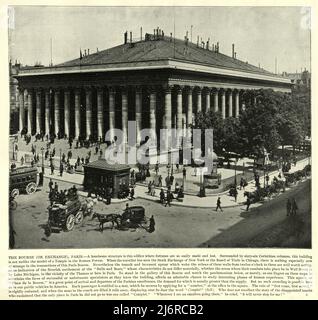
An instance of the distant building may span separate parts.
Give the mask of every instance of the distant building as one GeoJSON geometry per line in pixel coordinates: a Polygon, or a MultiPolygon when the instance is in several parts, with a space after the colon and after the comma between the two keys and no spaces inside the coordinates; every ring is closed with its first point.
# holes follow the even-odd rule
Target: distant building
{"type": "Polygon", "coordinates": [[[18,85],[18,81],[15,77],[18,73],[21,67],[19,63],[15,62],[13,65],[10,59],[9,66],[9,82],[10,104],[10,133],[16,133],[19,129],[19,96],[18,85]]]}
{"type": "Polygon", "coordinates": [[[291,73],[283,72],[282,75],[283,76],[290,79],[293,85],[298,87],[303,86],[309,88],[310,88],[311,84],[311,73],[307,70],[306,69],[302,72],[298,73],[291,73]]]}

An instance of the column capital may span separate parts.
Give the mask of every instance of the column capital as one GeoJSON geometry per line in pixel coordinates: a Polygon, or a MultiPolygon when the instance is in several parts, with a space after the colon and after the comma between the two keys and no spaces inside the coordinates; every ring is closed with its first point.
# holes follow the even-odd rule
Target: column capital
{"type": "Polygon", "coordinates": [[[187,93],[192,93],[194,89],[194,86],[185,86],[185,89],[187,93]]]}
{"type": "Polygon", "coordinates": [[[199,95],[200,94],[202,93],[202,89],[204,88],[197,86],[195,86],[194,89],[195,93],[199,95]]]}
{"type": "Polygon", "coordinates": [[[174,86],[172,85],[163,85],[162,88],[165,93],[171,93],[171,91],[172,91],[174,86]]]}
{"type": "Polygon", "coordinates": [[[92,92],[93,88],[93,87],[89,85],[85,85],[84,87],[83,85],[83,89],[86,91],[84,92],[92,92]]]}
{"type": "Polygon", "coordinates": [[[202,88],[202,92],[204,92],[206,94],[210,94],[212,90],[212,88],[208,87],[204,87],[202,88]]]}

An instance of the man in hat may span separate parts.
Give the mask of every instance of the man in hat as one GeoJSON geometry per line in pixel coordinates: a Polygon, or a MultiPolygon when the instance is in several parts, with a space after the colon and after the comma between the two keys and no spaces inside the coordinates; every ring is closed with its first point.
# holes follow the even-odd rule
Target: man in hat
{"type": "Polygon", "coordinates": [[[215,210],[216,212],[219,208],[220,209],[222,213],[223,211],[221,207],[221,201],[220,197],[218,197],[217,202],[216,210],[215,210]]]}
{"type": "Polygon", "coordinates": [[[155,231],[155,223],[154,216],[152,215],[149,221],[150,221],[149,225],[148,232],[151,233],[155,231]]]}

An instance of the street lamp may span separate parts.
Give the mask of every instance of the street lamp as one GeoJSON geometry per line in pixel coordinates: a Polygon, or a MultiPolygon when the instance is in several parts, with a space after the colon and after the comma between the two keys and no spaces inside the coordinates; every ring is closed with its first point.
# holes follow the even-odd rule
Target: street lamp
{"type": "Polygon", "coordinates": [[[15,142],[13,139],[13,160],[15,160],[15,142]]]}
{"type": "Polygon", "coordinates": [[[237,185],[237,175],[236,177],[237,171],[237,161],[238,161],[236,158],[235,163],[235,176],[234,180],[235,188],[237,185]]]}
{"type": "Polygon", "coordinates": [[[42,172],[44,175],[44,147],[41,148],[42,156],[42,172]]]}
{"type": "Polygon", "coordinates": [[[62,163],[61,152],[62,154],[62,149],[60,149],[60,164],[62,163]]]}

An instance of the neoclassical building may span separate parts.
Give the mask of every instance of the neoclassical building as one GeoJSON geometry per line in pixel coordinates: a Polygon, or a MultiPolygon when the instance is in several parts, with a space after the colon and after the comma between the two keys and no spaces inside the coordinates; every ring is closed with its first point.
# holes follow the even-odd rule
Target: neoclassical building
{"type": "Polygon", "coordinates": [[[223,117],[238,117],[244,105],[244,92],[253,89],[267,88],[288,93],[291,91],[291,80],[279,76],[237,59],[233,48],[232,57],[220,53],[218,44],[200,43],[191,43],[187,38],[180,40],[164,35],[162,31],[157,29],[153,34],[146,34],[137,40],[128,39],[125,32],[123,44],[109,49],[92,53],[84,51],[79,58],[52,67],[22,67],[17,77],[19,85],[19,122],[20,130],[24,127],[31,133],[60,133],[75,137],[104,137],[106,131],[117,127],[127,134],[127,120],[135,120],[137,129],[137,143],[140,139],[139,133],[142,128],[154,128],[158,134],[161,128],[187,128],[199,111],[206,112],[210,110],[221,113],[223,117]]]}

